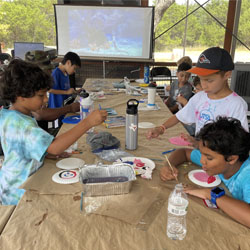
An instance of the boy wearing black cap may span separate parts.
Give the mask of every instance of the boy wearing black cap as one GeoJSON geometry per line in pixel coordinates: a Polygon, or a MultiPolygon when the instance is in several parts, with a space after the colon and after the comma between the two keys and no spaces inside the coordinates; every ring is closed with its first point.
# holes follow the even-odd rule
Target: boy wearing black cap
{"type": "Polygon", "coordinates": [[[203,90],[198,93],[191,98],[186,106],[166,121],[161,125],[149,131],[147,135],[147,139],[155,138],[164,133],[164,131],[178,123],[179,121],[185,124],[189,124],[196,123],[196,129],[195,133],[196,135],[207,122],[215,120],[218,116],[237,118],[240,121],[243,128],[248,132],[248,124],[246,112],[248,108],[246,102],[228,87],[228,80],[231,76],[231,73],[234,68],[234,64],[230,55],[226,50],[218,47],[213,47],[206,50],[200,55],[196,67],[195,67],[187,71],[196,74],[200,77],[201,85],[203,90]]]}

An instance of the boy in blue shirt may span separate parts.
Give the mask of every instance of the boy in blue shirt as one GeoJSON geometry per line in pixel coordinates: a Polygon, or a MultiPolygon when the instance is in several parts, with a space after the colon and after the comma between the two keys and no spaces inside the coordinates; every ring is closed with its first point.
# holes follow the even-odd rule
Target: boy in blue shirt
{"type": "Polygon", "coordinates": [[[100,124],[107,118],[107,112],[103,110],[98,110],[94,111],[85,119],[79,122],[75,127],[63,134],[55,138],[42,129],[38,126],[36,120],[32,117],[31,113],[40,109],[47,101],[47,92],[51,86],[51,77],[36,65],[16,59],[12,61],[1,75],[0,80],[0,95],[2,99],[11,102],[12,106],[8,109],[3,108],[0,112],[0,137],[4,155],[4,161],[0,173],[0,204],[5,205],[16,205],[23,194],[25,190],[19,188],[27,179],[29,176],[40,168],[43,163],[44,158],[47,153],[54,155],[58,155],[62,153],[92,127],[100,124]]]}
{"type": "Polygon", "coordinates": [[[218,175],[228,189],[232,196],[232,197],[227,196],[222,188],[217,187],[212,189],[208,188],[199,189],[195,188],[186,188],[185,192],[203,199],[208,199],[235,220],[249,227],[250,227],[250,159],[249,155],[250,145],[250,134],[244,130],[239,121],[235,119],[219,117],[215,122],[206,124],[200,131],[196,138],[199,140],[199,149],[187,149],[189,148],[178,149],[170,155],[169,160],[173,168],[173,172],[170,168],[168,164],[162,167],[160,176],[163,181],[172,180],[178,175],[178,169],[175,167],[186,161],[191,161],[200,166],[209,176],[218,175]]]}
{"type": "Polygon", "coordinates": [[[70,88],[69,74],[70,75],[71,75],[75,73],[76,68],[81,67],[81,62],[80,58],[76,53],[72,52],[68,52],[64,57],[62,61],[57,68],[53,70],[52,75],[54,82],[52,89],[50,89],[48,107],[51,108],[58,108],[63,106],[63,102],[72,94],[77,92],[72,88],[70,88]]]}

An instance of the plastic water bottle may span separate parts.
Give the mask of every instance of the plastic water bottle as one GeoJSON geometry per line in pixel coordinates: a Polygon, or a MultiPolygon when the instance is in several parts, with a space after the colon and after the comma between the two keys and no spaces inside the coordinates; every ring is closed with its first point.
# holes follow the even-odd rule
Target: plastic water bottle
{"type": "Polygon", "coordinates": [[[147,83],[148,85],[149,81],[149,67],[150,66],[146,65],[144,67],[144,83],[147,83]]]}
{"type": "MultiPolygon", "coordinates": [[[[80,116],[81,120],[85,119],[88,115],[88,114],[94,110],[94,103],[89,94],[85,92],[81,95],[80,96],[80,116]]],[[[94,127],[90,129],[89,128],[88,133],[90,133],[94,131],[94,127]]]]}
{"type": "Polygon", "coordinates": [[[187,230],[186,227],[186,218],[188,203],[187,195],[184,193],[183,189],[183,185],[180,183],[175,186],[175,188],[171,193],[168,200],[168,212],[167,231],[167,235],[170,239],[177,240],[182,240],[185,238],[187,230]]]}
{"type": "Polygon", "coordinates": [[[135,99],[131,99],[127,101],[126,118],[126,146],[125,144],[126,149],[130,150],[134,150],[137,148],[138,140],[138,109],[139,101],[135,99]]]}

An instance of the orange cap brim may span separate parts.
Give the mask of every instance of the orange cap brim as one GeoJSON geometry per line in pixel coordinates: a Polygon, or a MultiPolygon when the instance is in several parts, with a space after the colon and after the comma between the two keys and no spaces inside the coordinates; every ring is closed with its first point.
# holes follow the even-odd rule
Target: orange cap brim
{"type": "Polygon", "coordinates": [[[210,75],[220,71],[220,70],[205,69],[205,68],[194,67],[189,70],[186,71],[197,75],[204,76],[210,75]]]}

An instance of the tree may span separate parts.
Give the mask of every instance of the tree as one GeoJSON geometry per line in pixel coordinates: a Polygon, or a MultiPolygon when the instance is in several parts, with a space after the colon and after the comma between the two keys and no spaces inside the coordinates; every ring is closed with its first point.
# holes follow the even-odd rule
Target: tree
{"type": "Polygon", "coordinates": [[[175,1],[176,0],[156,0],[155,5],[155,9],[154,24],[154,28],[155,30],[157,26],[160,22],[165,12],[175,1]]]}
{"type": "Polygon", "coordinates": [[[9,47],[13,47],[13,43],[16,41],[29,42],[42,42],[48,45],[55,45],[55,26],[53,4],[57,2],[56,0],[16,0],[8,1],[0,0],[0,41],[5,43],[9,47]]]}

